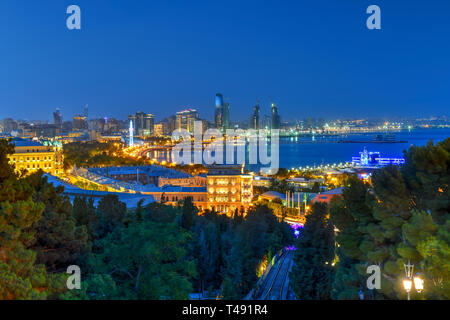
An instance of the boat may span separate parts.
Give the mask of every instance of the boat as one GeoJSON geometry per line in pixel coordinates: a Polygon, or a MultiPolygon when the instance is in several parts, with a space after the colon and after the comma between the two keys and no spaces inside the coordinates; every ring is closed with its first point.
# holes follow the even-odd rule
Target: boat
{"type": "Polygon", "coordinates": [[[408,143],[408,141],[402,140],[396,140],[395,135],[391,134],[387,134],[385,135],[381,134],[377,134],[373,139],[374,140],[339,140],[338,143],[408,143]]]}

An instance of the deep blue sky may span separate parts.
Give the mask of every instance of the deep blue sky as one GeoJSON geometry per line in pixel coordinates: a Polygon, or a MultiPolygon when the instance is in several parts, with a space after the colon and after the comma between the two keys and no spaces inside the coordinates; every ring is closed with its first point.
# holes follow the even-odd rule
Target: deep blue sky
{"type": "Polygon", "coordinates": [[[366,0],[228,1],[86,0],[2,0],[0,4],[0,118],[51,119],[55,107],[61,107],[65,120],[81,112],[85,104],[89,104],[90,116],[106,116],[123,118],[139,109],[154,114],[160,119],[186,107],[197,108],[203,118],[212,119],[215,93],[222,92],[229,102],[232,120],[248,118],[257,96],[261,100],[263,112],[268,112],[270,100],[276,101],[283,119],[307,117],[413,116],[450,115],[450,2],[445,0],[366,0]],[[80,5],[82,12],[82,31],[69,31],[66,27],[66,7],[71,4],[80,5]],[[367,30],[365,9],[371,4],[380,5],[382,13],[382,30],[367,30]]]}

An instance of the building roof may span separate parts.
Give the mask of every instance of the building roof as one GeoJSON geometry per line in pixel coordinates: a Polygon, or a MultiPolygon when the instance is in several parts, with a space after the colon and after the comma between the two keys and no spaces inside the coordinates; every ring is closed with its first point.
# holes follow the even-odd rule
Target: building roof
{"type": "Polygon", "coordinates": [[[242,166],[238,165],[211,165],[207,166],[208,171],[208,175],[220,175],[242,175],[242,166]]]}
{"type": "Polygon", "coordinates": [[[285,200],[286,196],[278,192],[274,191],[268,191],[260,195],[263,199],[264,198],[272,200],[278,198],[284,200],[285,200]]]}
{"type": "MultiPolygon", "coordinates": [[[[126,190],[130,192],[143,193],[175,192],[193,192],[206,193],[207,191],[206,187],[185,187],[168,185],[161,187],[159,187],[153,184],[148,184],[144,185],[138,182],[129,183],[127,182],[117,180],[106,176],[107,168],[99,168],[87,169],[74,167],[72,170],[79,176],[83,178],[98,184],[107,186],[116,190],[126,190]]],[[[139,168],[139,174],[169,177],[193,177],[183,172],[159,166],[143,166],[139,168]]],[[[118,167],[108,169],[108,174],[136,174],[137,168],[139,167],[118,167]],[[120,168],[120,171],[113,171],[120,168]]]]}
{"type": "Polygon", "coordinates": [[[103,191],[85,190],[78,187],[70,184],[62,180],[55,176],[49,174],[45,174],[47,181],[55,186],[64,186],[64,194],[68,195],[71,201],[77,196],[89,198],[94,198],[94,204],[97,205],[101,198],[110,195],[117,195],[120,202],[125,202],[128,208],[133,208],[137,207],[137,203],[142,199],[144,200],[143,204],[144,206],[151,203],[155,202],[154,196],[145,194],[133,193],[107,192],[103,191]]]}
{"type": "Polygon", "coordinates": [[[12,138],[12,143],[17,147],[33,147],[44,146],[42,143],[35,141],[28,140],[17,138],[13,139],[12,138]]]}
{"type": "Polygon", "coordinates": [[[191,178],[191,175],[183,171],[167,168],[163,166],[155,165],[149,166],[127,166],[119,167],[97,168],[93,168],[88,170],[91,172],[100,175],[129,175],[138,173],[141,174],[154,177],[175,178],[191,178]]]}
{"type": "Polygon", "coordinates": [[[328,191],[322,192],[321,191],[320,195],[335,195],[342,194],[344,189],[344,187],[339,187],[341,188],[336,188],[328,191]]]}

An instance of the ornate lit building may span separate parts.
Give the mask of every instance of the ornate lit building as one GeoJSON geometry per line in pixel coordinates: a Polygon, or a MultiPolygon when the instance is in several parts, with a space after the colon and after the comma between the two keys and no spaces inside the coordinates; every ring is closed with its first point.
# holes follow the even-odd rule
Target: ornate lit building
{"type": "Polygon", "coordinates": [[[216,165],[208,168],[207,183],[207,208],[215,211],[219,213],[224,213],[230,216],[233,215],[236,209],[245,212],[247,212],[251,203],[253,195],[253,178],[251,175],[243,174],[241,166],[220,166],[216,165]]]}
{"type": "Polygon", "coordinates": [[[9,156],[10,163],[14,165],[16,173],[24,169],[31,173],[39,170],[40,169],[47,173],[54,175],[58,174],[61,167],[62,161],[60,154],[57,151],[55,147],[43,145],[42,143],[33,141],[18,139],[13,139],[12,143],[15,145],[15,153],[9,156]]]}

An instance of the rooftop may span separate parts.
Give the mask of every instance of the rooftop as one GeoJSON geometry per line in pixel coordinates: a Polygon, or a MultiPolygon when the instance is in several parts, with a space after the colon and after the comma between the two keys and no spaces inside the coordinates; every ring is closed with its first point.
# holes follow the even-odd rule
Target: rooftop
{"type": "Polygon", "coordinates": [[[14,138],[13,140],[12,138],[12,143],[17,147],[40,147],[45,146],[41,143],[36,141],[27,140],[18,138],[14,138]]]}

